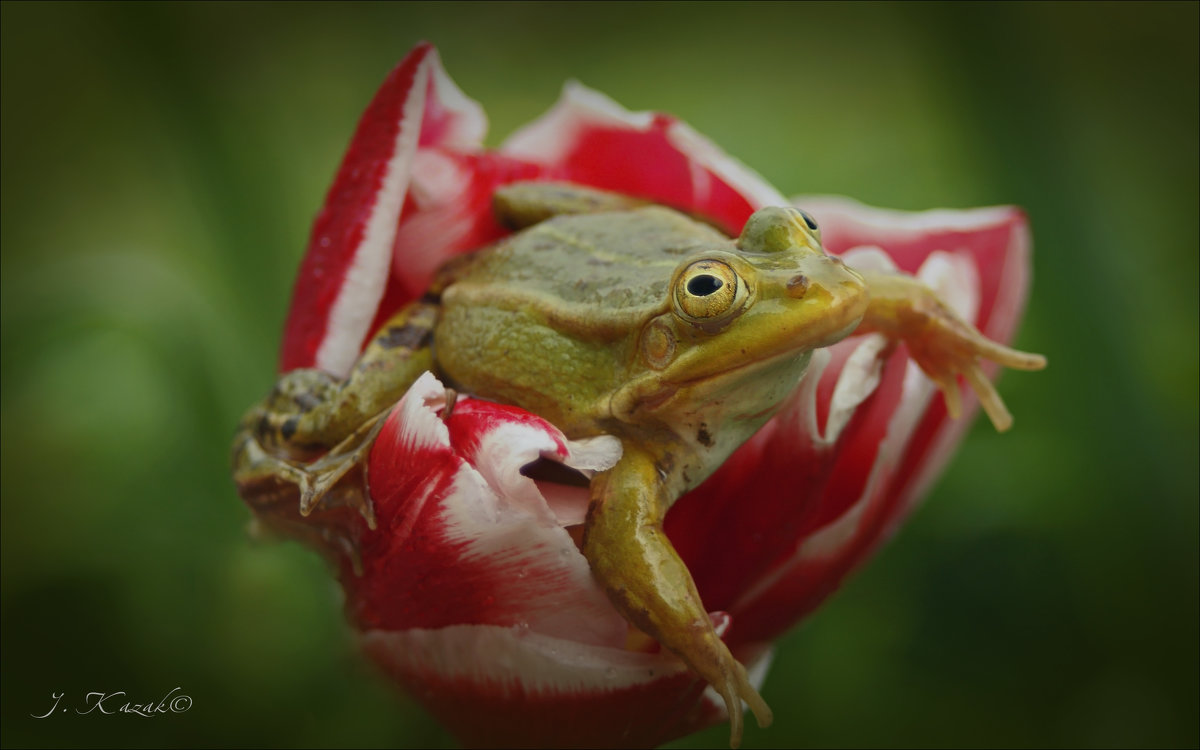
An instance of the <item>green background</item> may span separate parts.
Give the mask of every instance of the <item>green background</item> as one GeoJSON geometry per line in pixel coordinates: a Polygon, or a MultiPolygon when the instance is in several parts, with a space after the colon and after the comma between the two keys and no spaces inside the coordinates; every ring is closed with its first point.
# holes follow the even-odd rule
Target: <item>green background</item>
{"type": "MultiPolygon", "coordinates": [[[[1197,306],[1198,104],[1197,5],[937,5],[35,5],[3,3],[2,526],[3,744],[44,746],[450,746],[452,741],[415,706],[396,696],[355,653],[339,611],[339,593],[320,559],[294,544],[253,544],[243,532],[248,518],[227,477],[227,446],[240,412],[271,385],[281,321],[308,229],[360,113],[386,72],[422,37],[438,43],[450,75],[490,113],[493,143],[551,105],[563,80],[575,77],[633,108],[677,113],[787,193],[833,192],[900,209],[1018,203],[1031,214],[1036,282],[1018,345],[1050,356],[1044,374],[1009,373],[999,386],[1018,421],[1003,437],[979,420],[926,504],[892,543],[816,615],[782,642],[764,694],[777,713],[770,731],[749,730],[746,746],[1197,746],[1198,732],[1197,306]],[[190,713],[154,718],[58,715],[39,721],[54,692],[118,691],[152,701],[177,685],[195,700],[190,713]]],[[[723,726],[677,744],[721,747],[723,726]]]]}

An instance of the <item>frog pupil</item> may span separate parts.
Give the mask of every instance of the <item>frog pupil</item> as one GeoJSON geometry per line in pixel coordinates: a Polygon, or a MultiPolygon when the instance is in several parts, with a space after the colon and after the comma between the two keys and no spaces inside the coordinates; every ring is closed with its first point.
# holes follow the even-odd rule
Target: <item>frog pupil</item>
{"type": "Polygon", "coordinates": [[[721,289],[723,285],[723,281],[715,276],[705,274],[696,276],[689,280],[687,286],[688,292],[697,297],[702,297],[710,295],[721,289]]]}
{"type": "Polygon", "coordinates": [[[812,231],[817,231],[818,226],[814,219],[810,215],[803,211],[800,211],[801,214],[808,227],[812,231]]]}

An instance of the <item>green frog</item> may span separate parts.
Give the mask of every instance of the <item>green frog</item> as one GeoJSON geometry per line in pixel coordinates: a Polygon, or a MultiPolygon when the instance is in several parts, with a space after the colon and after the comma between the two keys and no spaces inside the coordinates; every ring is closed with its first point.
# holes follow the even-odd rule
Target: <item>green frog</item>
{"type": "Polygon", "coordinates": [[[768,207],[753,213],[736,239],[671,208],[576,185],[537,182],[506,185],[493,196],[496,216],[518,231],[489,248],[453,260],[440,271],[428,293],[383,325],[344,380],[312,369],[285,373],[270,396],[246,414],[234,450],[234,477],[248,502],[260,509],[291,485],[302,515],[337,502],[355,507],[373,525],[364,469],[366,457],[387,412],[422,372],[432,369],[453,389],[526,409],[548,420],[573,439],[604,434],[618,437],[624,450],[616,466],[593,477],[581,548],[596,579],[629,623],[676,654],[723,697],[731,721],[731,745],[740,741],[744,700],[763,727],[771,722],[771,711],[712,626],[691,576],[662,530],[664,516],[677,498],[700,483],[777,411],[804,374],[812,352],[856,332],[876,331],[907,343],[914,358],[944,392],[951,414],[959,412],[956,375],[963,374],[1000,430],[1010,423],[1002,402],[978,366],[981,357],[1018,369],[1040,369],[1046,360],[996,344],[953,314],[924,284],[906,275],[857,272],[823,250],[816,221],[795,207],[768,207]]]}

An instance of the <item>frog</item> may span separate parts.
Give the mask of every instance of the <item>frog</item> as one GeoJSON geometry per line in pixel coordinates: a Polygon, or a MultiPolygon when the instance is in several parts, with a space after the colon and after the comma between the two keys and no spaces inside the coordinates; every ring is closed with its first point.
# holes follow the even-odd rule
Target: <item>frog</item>
{"type": "Polygon", "coordinates": [[[819,225],[807,212],[791,206],[769,206],[753,212],[736,238],[694,216],[644,199],[568,183],[519,182],[499,187],[493,195],[493,213],[514,232],[487,248],[455,258],[438,271],[426,293],[381,325],[344,379],[311,368],[285,372],[269,395],[245,414],[234,445],[233,476],[251,507],[265,507],[282,497],[299,498],[299,514],[345,504],[375,526],[365,468],[370,449],[388,413],[419,375],[432,370],[447,386],[447,410],[458,392],[524,408],[554,424],[571,440],[610,434],[620,440],[622,453],[615,465],[590,477],[590,501],[579,544],[595,579],[632,628],[673,653],[721,697],[729,715],[731,748],[741,743],[744,701],[761,727],[772,723],[772,711],[715,629],[691,575],[663,531],[664,516],[677,499],[703,481],[778,411],[803,378],[814,351],[857,333],[875,332],[908,345],[911,356],[941,390],[952,417],[962,412],[956,378],[963,376],[998,429],[1007,429],[1012,419],[979,364],[984,358],[1014,369],[1041,370],[1046,358],[994,343],[960,318],[921,281],[898,272],[857,271],[823,249],[819,225]]]}

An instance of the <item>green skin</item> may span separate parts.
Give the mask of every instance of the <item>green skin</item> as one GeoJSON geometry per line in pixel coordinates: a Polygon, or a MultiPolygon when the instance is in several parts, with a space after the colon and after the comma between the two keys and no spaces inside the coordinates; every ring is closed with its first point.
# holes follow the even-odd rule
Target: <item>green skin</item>
{"type": "MultiPolygon", "coordinates": [[[[406,308],[381,329],[344,382],[308,369],[285,374],[271,395],[246,415],[234,449],[234,475],[242,495],[267,509],[264,486],[299,485],[301,514],[308,515],[353,468],[361,471],[384,414],[424,370],[433,369],[456,389],[538,413],[573,438],[604,434],[619,437],[624,451],[617,465],[593,478],[582,547],[594,575],[625,619],[675,653],[723,696],[731,719],[731,745],[740,742],[743,699],[764,727],[771,720],[770,710],[714,630],[691,576],[661,529],[665,514],[678,497],[701,482],[775,413],[803,375],[813,349],[830,345],[854,331],[878,331],[909,342],[913,355],[945,392],[952,412],[957,412],[956,372],[964,374],[1002,430],[1008,414],[977,366],[980,355],[1023,369],[1038,369],[1045,360],[996,345],[953,315],[925,286],[906,276],[859,274],[823,252],[815,222],[792,207],[756,211],[736,241],[676,211],[615,194],[568,185],[519,183],[500,189],[494,198],[497,216],[521,231],[489,248],[446,265],[424,300],[406,308]]],[[[361,489],[347,500],[373,524],[369,499],[361,489]]]]}

